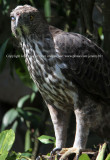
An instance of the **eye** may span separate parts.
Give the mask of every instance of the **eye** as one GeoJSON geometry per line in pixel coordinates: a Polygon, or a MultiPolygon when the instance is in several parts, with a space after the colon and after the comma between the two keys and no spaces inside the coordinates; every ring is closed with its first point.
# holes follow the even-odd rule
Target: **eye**
{"type": "Polygon", "coordinates": [[[30,18],[31,22],[34,18],[34,16],[31,15],[30,18]]]}
{"type": "Polygon", "coordinates": [[[11,16],[11,20],[14,21],[17,19],[13,16],[11,16]]]}

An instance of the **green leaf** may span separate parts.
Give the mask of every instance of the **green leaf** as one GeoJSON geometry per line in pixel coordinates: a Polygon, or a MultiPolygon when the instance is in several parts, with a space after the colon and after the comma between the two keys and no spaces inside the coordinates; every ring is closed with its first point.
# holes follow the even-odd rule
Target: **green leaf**
{"type": "Polygon", "coordinates": [[[4,55],[7,44],[9,39],[7,39],[2,45],[0,48],[0,63],[1,63],[4,55]]]}
{"type": "Polygon", "coordinates": [[[55,138],[50,136],[45,135],[41,135],[43,136],[38,137],[38,140],[41,142],[45,144],[51,144],[55,143],[55,138]]]}
{"type": "MultiPolygon", "coordinates": [[[[19,61],[20,61],[23,68],[25,72],[25,73],[29,75],[29,74],[25,61],[23,56],[23,58],[21,57],[20,56],[19,61]]],[[[19,52],[16,53],[19,55],[19,52]]],[[[20,55],[21,55],[21,54],[20,53],[20,55]]]]}
{"type": "Polygon", "coordinates": [[[6,152],[8,152],[11,148],[14,142],[15,138],[15,134],[13,130],[11,128],[10,130],[6,130],[1,132],[0,135],[0,155],[4,154],[2,153],[6,154],[6,152]]]}
{"type": "Polygon", "coordinates": [[[99,36],[103,35],[102,34],[102,27],[99,27],[98,30],[99,36]]]}
{"type": "Polygon", "coordinates": [[[13,151],[10,153],[9,154],[7,158],[5,159],[8,160],[31,160],[29,157],[33,156],[32,155],[29,151],[28,149],[28,152],[22,153],[18,152],[20,153],[15,153],[17,152],[13,151]]]}
{"type": "Polygon", "coordinates": [[[31,112],[27,111],[24,110],[19,108],[20,109],[17,109],[19,113],[20,117],[22,117],[26,122],[26,120],[32,123],[34,127],[35,126],[38,127],[41,121],[41,116],[36,114],[35,112],[35,114],[31,112]]]}
{"type": "Polygon", "coordinates": [[[20,97],[20,100],[18,101],[17,108],[22,108],[24,103],[30,98],[30,95],[25,95],[27,96],[23,96],[21,99],[20,97]]]}
{"type": "Polygon", "coordinates": [[[7,4],[7,0],[3,0],[3,4],[6,5],[7,4]]]}
{"type": "Polygon", "coordinates": [[[41,114],[42,112],[42,111],[36,108],[32,107],[24,107],[23,109],[27,111],[32,111],[37,112],[41,114]]]}
{"type": "Polygon", "coordinates": [[[9,153],[8,158],[7,156],[6,160],[19,160],[20,156],[21,158],[21,153],[16,153],[15,151],[11,151],[13,152],[9,153]]]}
{"type": "Polygon", "coordinates": [[[13,124],[11,128],[15,131],[13,132],[16,132],[16,129],[18,125],[18,121],[16,120],[13,124]]]}
{"type": "Polygon", "coordinates": [[[100,146],[98,155],[97,156],[96,160],[104,160],[105,153],[107,145],[105,142],[102,146],[100,146]]]}
{"type": "Polygon", "coordinates": [[[44,9],[45,17],[46,17],[48,22],[49,22],[51,18],[50,19],[51,15],[51,9],[50,0],[45,0],[44,5],[44,9]]]}
{"type": "Polygon", "coordinates": [[[101,40],[104,40],[103,30],[102,27],[99,27],[98,29],[98,33],[100,37],[101,40]]]}
{"type": "Polygon", "coordinates": [[[31,104],[34,100],[36,95],[35,93],[32,93],[30,98],[31,104]]]}
{"type": "Polygon", "coordinates": [[[35,7],[34,1],[33,0],[29,0],[33,7],[34,5],[35,7]]]}
{"type": "Polygon", "coordinates": [[[30,84],[29,87],[35,92],[39,91],[38,90],[37,86],[34,82],[30,84]]]}
{"type": "Polygon", "coordinates": [[[7,44],[9,40],[8,38],[2,45],[0,48],[0,72],[2,70],[3,62],[5,52],[7,44]]]}
{"type": "Polygon", "coordinates": [[[106,160],[110,160],[110,152],[107,156],[106,160]]]}
{"type": "Polygon", "coordinates": [[[25,139],[25,151],[29,150],[30,147],[31,149],[31,138],[30,133],[31,135],[29,128],[26,132],[25,139]]]}
{"type": "Polygon", "coordinates": [[[82,154],[79,158],[78,160],[90,160],[89,156],[86,154],[82,154]]]}
{"type": "Polygon", "coordinates": [[[6,160],[7,155],[8,157],[8,152],[6,151],[4,151],[0,156],[0,160],[6,160]]]}
{"type": "Polygon", "coordinates": [[[23,53],[21,53],[17,51],[16,50],[16,54],[21,56],[19,57],[21,58],[18,58],[16,63],[15,64],[15,70],[19,77],[25,85],[32,89],[32,90],[36,92],[37,90],[38,92],[38,89],[36,85],[34,83],[30,77],[27,67],[25,62],[24,57],[22,54],[23,53]]]}
{"type": "Polygon", "coordinates": [[[9,125],[18,117],[18,113],[16,109],[13,108],[11,109],[7,112],[6,113],[3,118],[2,122],[1,131],[2,131],[9,125]]]}
{"type": "Polygon", "coordinates": [[[21,156],[30,157],[32,156],[32,153],[22,153],[21,156]]]}

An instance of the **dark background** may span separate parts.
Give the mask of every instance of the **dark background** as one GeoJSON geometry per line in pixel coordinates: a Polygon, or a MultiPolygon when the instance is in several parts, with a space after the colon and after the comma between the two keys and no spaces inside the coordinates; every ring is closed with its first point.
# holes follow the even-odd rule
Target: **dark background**
{"type": "MultiPolygon", "coordinates": [[[[18,0],[14,1],[10,0],[0,0],[0,125],[1,131],[7,128],[13,127],[15,131],[16,135],[16,141],[13,148],[16,151],[23,151],[31,147],[34,153],[40,153],[38,152],[47,153],[52,149],[53,145],[42,145],[36,138],[43,134],[47,135],[54,136],[53,128],[48,111],[39,92],[35,87],[30,77],[26,68],[24,60],[21,56],[23,54],[20,48],[18,43],[12,35],[11,31],[10,18],[10,13],[12,9],[19,5],[29,4],[39,9],[41,13],[50,24],[59,28],[66,31],[72,32],[76,32],[84,35],[89,38],[96,43],[105,50],[106,54],[110,54],[110,0],[47,0],[18,0]],[[25,100],[21,99],[21,108],[19,108],[18,102],[20,98],[24,98],[25,100]],[[25,97],[28,95],[28,98],[25,97]]],[[[74,115],[72,115],[68,132],[68,137],[67,146],[72,145],[74,137],[75,131],[75,120],[74,115]]],[[[94,133],[90,133],[88,147],[92,147],[104,141],[98,137],[94,133]]]]}

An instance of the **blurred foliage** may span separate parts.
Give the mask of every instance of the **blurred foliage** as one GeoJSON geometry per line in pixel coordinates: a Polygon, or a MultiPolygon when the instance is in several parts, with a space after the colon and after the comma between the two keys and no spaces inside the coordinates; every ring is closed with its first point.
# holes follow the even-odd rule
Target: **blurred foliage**
{"type": "Polygon", "coordinates": [[[1,131],[3,131],[5,129],[10,125],[12,126],[10,126],[16,133],[17,128],[19,128],[21,124],[22,123],[24,122],[26,124],[27,128],[25,135],[25,151],[29,149],[30,147],[31,149],[32,140],[31,142],[31,137],[32,133],[31,129],[33,129],[33,136],[35,136],[34,134],[36,129],[41,125],[42,121],[42,115],[41,111],[36,108],[30,107],[23,107],[24,103],[29,99],[31,103],[32,103],[35,97],[35,93],[30,94],[32,95],[27,95],[23,97],[19,100],[16,108],[12,108],[6,112],[3,118],[1,127],[1,131]]]}
{"type": "Polygon", "coordinates": [[[110,153],[109,153],[106,159],[104,160],[110,160],[110,153]]]}
{"type": "Polygon", "coordinates": [[[104,40],[103,28],[101,27],[98,28],[98,33],[100,37],[101,40],[104,40]]]}
{"type": "MultiPolygon", "coordinates": [[[[13,130],[11,128],[10,130],[6,130],[1,132],[0,135],[0,160],[32,160],[31,158],[32,154],[32,150],[31,148],[27,149],[24,153],[16,153],[15,151],[11,151],[10,153],[10,151],[15,140],[15,134],[13,130]]],[[[107,146],[107,143],[105,143],[101,146],[100,146],[98,154],[96,157],[96,160],[105,160],[105,156],[106,158],[106,160],[109,160],[110,158],[110,154],[107,155],[107,153],[105,154],[107,146]]],[[[51,139],[53,144],[55,142],[55,138],[54,137],[46,136],[42,135],[44,136],[40,136],[39,139],[40,141],[41,139],[42,143],[47,144],[47,143],[51,143],[51,139]]],[[[82,154],[79,158],[79,160],[90,160],[89,156],[86,154],[82,154]]],[[[48,155],[39,156],[41,160],[47,159],[51,159],[49,158],[53,159],[49,153],[48,155]]],[[[55,156],[55,159],[57,160],[57,156],[55,156]]]]}
{"type": "Polygon", "coordinates": [[[0,50],[0,73],[2,71],[4,67],[4,63],[5,61],[4,56],[7,44],[9,39],[8,39],[1,45],[0,50]]]}
{"type": "Polygon", "coordinates": [[[51,11],[50,0],[45,0],[44,5],[44,9],[45,17],[47,17],[47,20],[49,23],[51,15],[51,11]]]}
{"type": "Polygon", "coordinates": [[[13,65],[12,63],[12,67],[15,67],[15,70],[19,77],[23,82],[24,84],[30,88],[35,92],[39,91],[38,90],[37,86],[35,84],[30,77],[29,73],[27,69],[27,67],[25,63],[24,57],[21,55],[24,53],[21,53],[17,51],[16,50],[16,55],[20,57],[19,58],[18,57],[16,61],[13,65]]]}

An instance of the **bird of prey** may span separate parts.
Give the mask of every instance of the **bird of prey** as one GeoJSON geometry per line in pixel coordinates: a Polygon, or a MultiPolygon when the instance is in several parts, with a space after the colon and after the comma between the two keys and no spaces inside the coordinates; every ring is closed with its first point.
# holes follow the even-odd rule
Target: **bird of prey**
{"type": "MultiPolygon", "coordinates": [[[[109,57],[105,54],[103,50],[97,46],[97,45],[87,38],[79,34],[66,32],[52,26],[49,26],[47,22],[43,19],[39,11],[35,8],[29,5],[22,6],[18,6],[10,13],[11,19],[11,26],[12,32],[19,42],[24,53],[25,60],[30,74],[33,80],[38,87],[40,92],[48,107],[53,124],[56,138],[56,148],[61,148],[65,147],[66,140],[67,136],[67,131],[70,114],[74,112],[76,119],[76,131],[74,143],[72,148],[68,149],[67,156],[69,152],[73,152],[77,149],[78,150],[84,149],[86,146],[88,136],[90,129],[97,132],[101,136],[110,139],[110,125],[109,121],[110,117],[110,67],[110,61],[109,57]]],[[[63,155],[62,159],[65,157],[63,155]]]]}

